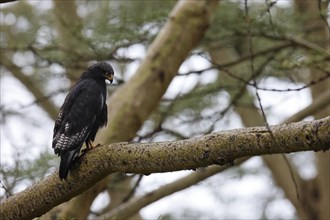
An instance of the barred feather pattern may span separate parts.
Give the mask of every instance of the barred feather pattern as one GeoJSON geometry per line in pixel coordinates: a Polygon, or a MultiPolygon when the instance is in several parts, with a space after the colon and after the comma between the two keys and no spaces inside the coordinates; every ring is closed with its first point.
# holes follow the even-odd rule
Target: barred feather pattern
{"type": "Polygon", "coordinates": [[[79,132],[69,136],[65,134],[66,133],[68,132],[70,126],[69,123],[66,123],[65,127],[65,133],[61,133],[63,134],[58,133],[53,140],[54,141],[56,142],[55,147],[54,146],[55,153],[59,153],[69,149],[77,143],[79,143],[83,142],[82,139],[83,141],[85,136],[86,137],[88,127],[87,126],[85,127],[79,132]]]}

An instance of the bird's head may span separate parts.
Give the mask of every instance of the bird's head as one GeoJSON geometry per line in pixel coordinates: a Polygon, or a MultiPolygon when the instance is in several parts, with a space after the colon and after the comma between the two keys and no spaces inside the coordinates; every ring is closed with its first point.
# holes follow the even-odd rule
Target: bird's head
{"type": "Polygon", "coordinates": [[[112,83],[113,81],[114,71],[112,67],[109,63],[102,61],[103,62],[98,62],[90,66],[89,67],[85,73],[82,75],[96,79],[106,79],[110,81],[112,83]]]}

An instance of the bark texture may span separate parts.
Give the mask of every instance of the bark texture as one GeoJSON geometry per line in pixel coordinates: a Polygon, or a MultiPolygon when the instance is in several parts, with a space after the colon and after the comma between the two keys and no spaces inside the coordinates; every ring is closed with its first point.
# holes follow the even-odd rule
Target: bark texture
{"type": "Polygon", "coordinates": [[[112,144],[106,147],[99,147],[95,148],[80,158],[74,166],[72,172],[67,181],[60,181],[56,172],[33,186],[11,197],[0,204],[0,216],[5,219],[29,219],[40,216],[55,206],[66,201],[79,194],[93,185],[110,173],[117,172],[139,173],[146,174],[158,172],[166,172],[189,169],[193,169],[215,164],[223,165],[233,163],[235,159],[247,156],[280,153],[286,153],[311,150],[315,151],[328,150],[330,146],[330,117],[319,120],[310,122],[302,122],[273,126],[270,127],[272,131],[273,137],[265,127],[255,127],[243,129],[238,129],[210,134],[201,137],[178,141],[138,144],[122,143],[112,144]]]}
{"type": "MultiPolygon", "coordinates": [[[[123,219],[131,216],[138,212],[139,210],[156,201],[174,193],[194,185],[203,180],[207,178],[223,171],[232,166],[208,166],[210,167],[200,169],[195,172],[177,180],[172,183],[163,186],[140,197],[135,197],[123,204],[122,204],[101,217],[105,219],[123,219]]],[[[314,113],[319,111],[318,107],[325,107],[329,102],[324,100],[325,95],[318,99],[305,108],[288,118],[282,123],[290,123],[299,121],[314,113]]],[[[235,167],[241,164],[251,157],[245,157],[235,161],[235,167]]],[[[261,117],[258,112],[254,113],[257,114],[261,117]]]]}

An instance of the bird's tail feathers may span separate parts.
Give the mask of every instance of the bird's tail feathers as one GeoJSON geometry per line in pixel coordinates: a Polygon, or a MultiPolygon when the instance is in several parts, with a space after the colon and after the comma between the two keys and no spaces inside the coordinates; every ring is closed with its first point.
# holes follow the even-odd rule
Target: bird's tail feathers
{"type": "Polygon", "coordinates": [[[61,180],[64,179],[66,180],[67,179],[68,173],[72,165],[74,159],[76,158],[77,152],[76,150],[71,150],[61,155],[61,159],[59,171],[59,176],[61,180]]]}

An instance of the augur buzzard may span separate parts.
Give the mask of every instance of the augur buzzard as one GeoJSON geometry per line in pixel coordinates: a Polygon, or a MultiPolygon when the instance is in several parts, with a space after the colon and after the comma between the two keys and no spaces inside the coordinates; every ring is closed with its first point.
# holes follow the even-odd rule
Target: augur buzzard
{"type": "Polygon", "coordinates": [[[52,147],[57,155],[61,157],[59,172],[59,176],[61,180],[66,178],[75,158],[79,156],[80,149],[85,141],[87,149],[92,147],[91,143],[94,139],[99,128],[105,126],[107,123],[106,87],[105,79],[108,79],[112,84],[114,72],[112,66],[105,62],[99,62],[90,66],[86,71],[82,73],[81,77],[73,87],[65,99],[64,103],[60,109],[58,116],[55,122],[53,137],[52,147]]]}

